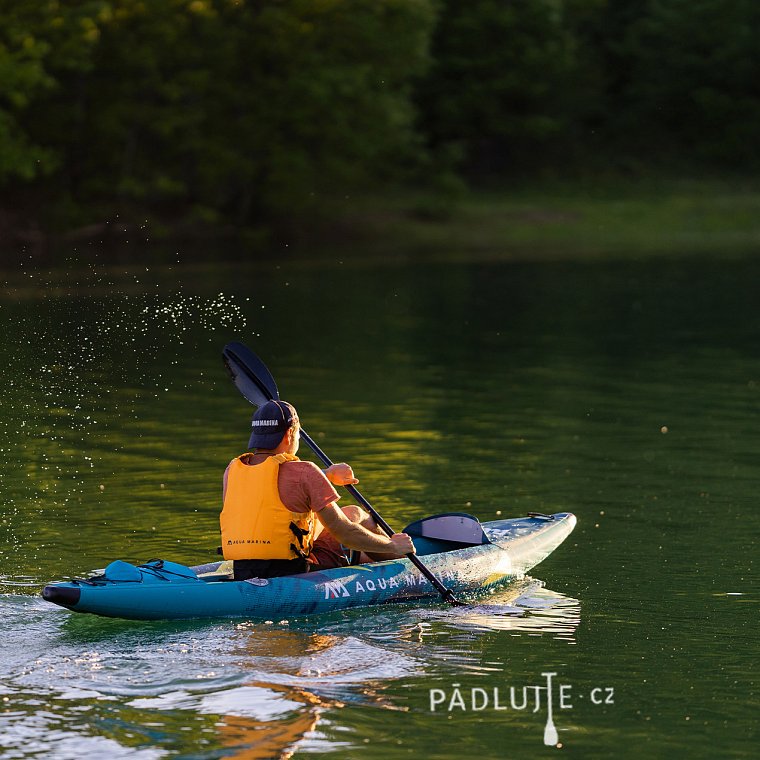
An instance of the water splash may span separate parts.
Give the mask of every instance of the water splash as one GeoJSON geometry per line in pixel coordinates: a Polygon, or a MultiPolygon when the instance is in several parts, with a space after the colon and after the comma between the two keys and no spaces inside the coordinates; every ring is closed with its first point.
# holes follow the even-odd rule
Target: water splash
{"type": "MultiPolygon", "coordinates": [[[[5,359],[0,380],[0,533],[3,546],[18,546],[25,531],[13,528],[24,523],[23,513],[47,511],[83,497],[83,481],[97,473],[104,451],[115,450],[109,432],[145,415],[145,405],[168,394],[176,384],[202,383],[204,378],[188,378],[182,371],[183,359],[198,351],[217,352],[219,344],[247,327],[246,306],[236,297],[221,291],[209,296],[186,292],[178,273],[163,269],[116,270],[94,265],[55,272],[40,271],[27,267],[6,277],[0,310],[0,348],[5,359]]],[[[36,536],[36,544],[43,547],[49,536],[36,536]]]]}

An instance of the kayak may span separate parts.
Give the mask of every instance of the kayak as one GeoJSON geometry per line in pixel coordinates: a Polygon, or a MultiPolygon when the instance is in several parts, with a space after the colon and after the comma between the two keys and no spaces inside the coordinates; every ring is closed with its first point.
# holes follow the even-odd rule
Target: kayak
{"type": "MultiPolygon", "coordinates": [[[[256,620],[279,620],[371,605],[435,599],[439,591],[405,558],[265,579],[232,580],[231,561],[216,562],[192,567],[161,559],[135,565],[117,559],[91,578],[52,583],[44,588],[42,598],[72,611],[126,619],[145,620],[235,617],[256,620]]],[[[572,532],[577,520],[571,513],[529,516],[481,523],[468,514],[452,513],[425,518],[403,529],[413,537],[418,556],[432,573],[454,593],[476,592],[520,578],[549,555],[572,532]]]]}

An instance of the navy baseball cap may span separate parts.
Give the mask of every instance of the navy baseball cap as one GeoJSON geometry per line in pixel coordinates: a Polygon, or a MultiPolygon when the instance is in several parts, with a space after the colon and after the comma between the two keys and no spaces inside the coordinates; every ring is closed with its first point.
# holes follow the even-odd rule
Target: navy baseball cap
{"type": "Polygon", "coordinates": [[[298,423],[298,416],[294,407],[287,402],[280,400],[271,400],[257,409],[252,418],[252,432],[249,442],[249,448],[273,449],[280,443],[287,430],[294,424],[298,423]]]}

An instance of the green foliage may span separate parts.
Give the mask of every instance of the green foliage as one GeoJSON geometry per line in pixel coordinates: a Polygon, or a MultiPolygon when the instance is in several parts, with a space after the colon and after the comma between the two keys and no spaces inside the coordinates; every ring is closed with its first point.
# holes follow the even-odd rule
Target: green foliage
{"type": "Polygon", "coordinates": [[[2,140],[7,156],[0,182],[18,174],[29,181],[54,170],[58,193],[85,205],[96,200],[137,202],[167,209],[195,207],[201,216],[218,215],[242,223],[266,221],[306,207],[321,194],[387,176],[391,168],[413,161],[419,150],[409,92],[412,80],[427,66],[429,33],[436,17],[428,0],[283,0],[269,3],[238,0],[115,0],[78,6],[62,16],[58,5],[22,0],[20,6],[34,9],[19,18],[18,42],[8,65],[28,60],[28,71],[19,67],[4,116],[8,124],[2,140]],[[46,34],[37,51],[24,48],[24,35],[46,34]],[[77,33],[86,43],[71,51],[77,33]]]}
{"type": "Polygon", "coordinates": [[[442,217],[468,179],[542,172],[560,174],[573,167],[661,167],[753,171],[760,165],[760,145],[755,138],[760,117],[759,5],[750,0],[468,0],[0,0],[0,213],[24,203],[29,214],[70,225],[119,209],[152,209],[164,220],[185,217],[262,229],[290,224],[288,220],[319,212],[323,201],[398,179],[424,188],[421,216],[442,217]]]}
{"type": "Polygon", "coordinates": [[[514,3],[495,0],[473,0],[467,3],[444,0],[433,46],[434,63],[419,92],[426,131],[435,147],[459,145],[465,167],[490,170],[536,163],[536,152],[561,139],[575,112],[573,85],[577,85],[581,66],[574,24],[589,8],[598,8],[599,0],[588,0],[569,3],[558,0],[520,0],[514,3]]]}
{"type": "Polygon", "coordinates": [[[615,42],[613,61],[619,87],[611,96],[611,126],[617,133],[617,141],[625,140],[629,151],[662,157],[673,156],[720,167],[759,166],[760,150],[756,137],[760,113],[760,92],[757,85],[760,72],[760,55],[756,40],[760,34],[760,7],[752,0],[737,0],[727,3],[717,0],[654,0],[645,6],[645,11],[630,19],[615,42]]]}
{"type": "Polygon", "coordinates": [[[0,5],[0,183],[13,177],[29,180],[39,175],[52,172],[60,163],[60,156],[52,146],[35,141],[25,119],[31,104],[44,97],[59,85],[56,73],[86,70],[89,64],[89,55],[98,38],[97,20],[106,9],[106,4],[101,2],[80,2],[73,8],[56,0],[45,2],[19,2],[4,0],[0,5]]]}
{"type": "Polygon", "coordinates": [[[568,166],[661,166],[676,171],[702,169],[747,171],[760,163],[760,145],[754,137],[760,120],[760,58],[756,41],[760,35],[760,6],[751,0],[648,0],[634,3],[629,0],[476,0],[466,3],[442,0],[443,9],[433,44],[434,63],[418,97],[423,112],[425,132],[437,150],[459,149],[462,169],[472,176],[548,168],[561,171],[568,166]]]}

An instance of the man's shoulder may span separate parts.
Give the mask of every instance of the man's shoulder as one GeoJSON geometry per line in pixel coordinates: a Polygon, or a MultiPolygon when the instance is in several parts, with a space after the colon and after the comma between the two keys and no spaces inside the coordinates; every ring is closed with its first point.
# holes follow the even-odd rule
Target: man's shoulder
{"type": "Polygon", "coordinates": [[[315,477],[320,476],[326,479],[326,477],[321,469],[311,461],[303,460],[283,462],[281,466],[287,473],[305,477],[315,477]]]}
{"type": "Polygon", "coordinates": [[[316,470],[321,472],[318,466],[312,462],[308,460],[294,459],[296,460],[286,461],[280,466],[290,468],[311,469],[316,470]]]}

